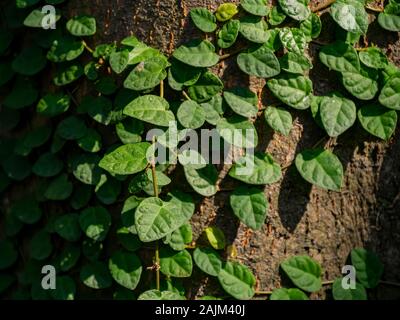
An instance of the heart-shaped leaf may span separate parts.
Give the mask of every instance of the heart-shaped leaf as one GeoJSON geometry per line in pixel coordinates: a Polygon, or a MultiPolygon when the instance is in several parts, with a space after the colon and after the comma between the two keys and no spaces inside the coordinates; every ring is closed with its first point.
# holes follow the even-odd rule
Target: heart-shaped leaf
{"type": "Polygon", "coordinates": [[[288,74],[284,74],[272,79],[267,82],[268,87],[276,97],[286,104],[296,109],[300,109],[301,110],[306,109],[310,106],[311,100],[312,87],[312,83],[310,79],[306,77],[300,75],[288,74]]]}
{"type": "Polygon", "coordinates": [[[359,52],[359,58],[360,60],[365,66],[376,69],[384,69],[388,64],[388,60],[385,54],[379,48],[375,47],[369,47],[364,50],[359,52]]]}
{"type": "Polygon", "coordinates": [[[268,28],[267,24],[261,17],[251,16],[245,16],[240,19],[240,28],[239,30],[242,36],[251,42],[263,44],[268,40],[269,36],[267,32],[268,28]]]}
{"type": "Polygon", "coordinates": [[[130,55],[129,50],[126,49],[121,51],[111,53],[109,60],[110,65],[113,71],[118,74],[122,73],[128,66],[130,58],[130,55]]]}
{"type": "Polygon", "coordinates": [[[321,267],[318,262],[311,258],[307,256],[295,256],[288,259],[282,262],[280,266],[287,275],[296,286],[305,291],[310,292],[315,292],[319,290],[322,285],[321,280],[321,276],[322,272],[321,267]]]}
{"type": "Polygon", "coordinates": [[[174,203],[170,202],[165,202],[158,198],[150,197],[142,201],[136,209],[135,218],[135,225],[139,237],[142,242],[151,242],[162,238],[168,234],[179,228],[182,224],[186,222],[186,218],[182,212],[178,211],[174,203]]]}
{"type": "Polygon", "coordinates": [[[224,86],[220,78],[213,73],[208,71],[203,73],[195,84],[189,87],[188,92],[190,98],[198,102],[204,102],[211,99],[215,95],[221,92],[224,86]]]}
{"type": "Polygon", "coordinates": [[[167,101],[163,98],[157,96],[151,95],[146,95],[137,98],[127,105],[124,109],[123,113],[129,116],[155,125],[168,127],[170,121],[175,121],[175,117],[173,113],[169,110],[169,105],[167,101]]]}
{"type": "Polygon", "coordinates": [[[214,195],[217,191],[216,183],[218,178],[218,173],[215,167],[211,164],[207,164],[206,166],[199,168],[198,165],[193,165],[187,164],[189,165],[184,166],[184,170],[185,176],[188,182],[196,192],[206,197],[214,195]]]}
{"type": "Polygon", "coordinates": [[[53,80],[54,84],[57,86],[64,86],[69,84],[77,80],[84,74],[84,70],[82,66],[79,64],[74,64],[72,65],[64,66],[59,69],[53,80]]]}
{"type": "Polygon", "coordinates": [[[84,46],[82,41],[77,40],[70,36],[55,40],[47,54],[47,59],[53,62],[58,63],[62,62],[71,61],[77,58],[82,54],[84,50],[84,46]]]}
{"type": "Polygon", "coordinates": [[[379,102],[384,106],[388,108],[396,110],[400,110],[400,72],[398,72],[389,78],[389,79],[385,84],[381,91],[380,95],[379,96],[379,102]]]}
{"type": "Polygon", "coordinates": [[[171,68],[169,68],[168,77],[168,83],[172,89],[179,91],[183,90],[184,86],[191,86],[195,84],[199,79],[202,73],[202,68],[191,67],[175,59],[173,59],[171,64],[171,68]]]}
{"type": "Polygon", "coordinates": [[[288,51],[297,53],[301,55],[304,55],[304,50],[306,49],[307,45],[307,40],[304,34],[300,29],[296,28],[282,28],[279,32],[279,36],[281,41],[283,45],[288,51]]]}
{"type": "Polygon", "coordinates": [[[112,279],[106,264],[102,262],[95,261],[85,265],[81,267],[80,274],[80,278],[83,283],[90,288],[95,289],[104,289],[110,287],[112,284],[112,279]]]}
{"type": "Polygon", "coordinates": [[[204,8],[195,8],[190,11],[190,15],[193,22],[201,31],[209,33],[215,31],[217,27],[216,20],[216,18],[208,9],[204,8]]]}
{"type": "Polygon", "coordinates": [[[378,137],[384,140],[388,140],[393,134],[395,130],[397,123],[397,114],[395,110],[389,110],[379,105],[371,105],[363,106],[358,112],[358,118],[360,122],[364,129],[373,135],[378,137]]]}
{"type": "Polygon", "coordinates": [[[45,116],[52,117],[60,114],[65,112],[69,109],[70,105],[70,99],[68,95],[64,95],[61,93],[56,94],[48,94],[41,98],[37,105],[36,109],[37,113],[45,116]]]}
{"type": "Polygon", "coordinates": [[[305,180],[324,189],[338,191],[341,189],[343,177],[343,167],[339,159],[331,151],[320,149],[313,150],[306,150],[297,155],[295,162],[297,169],[305,180]]]}
{"type": "Polygon", "coordinates": [[[205,112],[205,118],[207,122],[213,125],[216,125],[219,120],[220,120],[224,113],[224,108],[222,96],[217,94],[210,100],[206,102],[201,104],[201,105],[205,112]]]}
{"type": "Polygon", "coordinates": [[[226,142],[235,146],[243,148],[254,148],[258,143],[258,137],[257,132],[252,122],[247,119],[237,115],[231,117],[226,119],[222,118],[217,122],[216,127],[219,134],[226,142]]]}
{"type": "Polygon", "coordinates": [[[306,20],[302,21],[300,25],[300,29],[303,33],[309,42],[310,41],[315,38],[317,38],[320,34],[322,27],[322,23],[320,17],[316,13],[312,13],[306,20]]]}
{"type": "Polygon", "coordinates": [[[201,127],[205,121],[205,112],[203,108],[195,101],[190,100],[182,103],[177,112],[177,117],[180,123],[186,128],[196,129],[201,127]]]}
{"type": "Polygon", "coordinates": [[[111,226],[111,217],[108,211],[104,208],[100,206],[95,207],[89,207],[82,211],[79,218],[79,223],[83,231],[87,237],[96,241],[103,241],[107,235],[108,231],[111,226]]]}
{"type": "Polygon", "coordinates": [[[83,137],[86,133],[87,132],[87,128],[83,120],[77,117],[73,116],[69,116],[60,122],[56,130],[57,135],[66,140],[76,140],[83,137]]]}
{"type": "Polygon", "coordinates": [[[280,24],[285,20],[287,16],[286,15],[283,11],[280,6],[273,6],[269,13],[269,16],[268,23],[272,25],[272,26],[276,26],[280,24]]]}
{"type": "Polygon", "coordinates": [[[224,234],[222,230],[216,226],[209,226],[211,227],[207,227],[204,231],[204,233],[211,246],[216,250],[221,250],[225,249],[226,245],[226,239],[224,234]]]}
{"type": "Polygon", "coordinates": [[[146,156],[147,149],[150,147],[150,144],[146,142],[142,142],[134,144],[127,144],[120,147],[116,149],[110,153],[104,156],[99,163],[99,167],[113,174],[126,175],[133,174],[144,170],[148,162],[146,156]]]}
{"type": "Polygon", "coordinates": [[[191,276],[193,267],[192,258],[190,254],[187,250],[184,250],[177,252],[167,247],[162,247],[160,250],[160,271],[165,275],[169,277],[173,277],[182,278],[191,276]]]}
{"type": "Polygon", "coordinates": [[[137,255],[133,253],[130,253],[120,250],[115,252],[114,252],[109,261],[109,269],[114,280],[120,285],[130,290],[134,290],[137,286],[140,280],[141,275],[142,271],[142,267],[141,262],[137,255]]]}
{"type": "Polygon", "coordinates": [[[326,65],[330,69],[341,72],[358,72],[360,69],[360,64],[358,56],[356,50],[351,45],[341,41],[336,41],[335,43],[328,45],[324,46],[320,52],[319,57],[322,63],[326,65]]]}
{"type": "Polygon", "coordinates": [[[373,99],[378,91],[378,73],[376,70],[363,67],[361,67],[359,72],[342,72],[342,79],[344,87],[353,95],[357,98],[361,100],[368,100],[373,99]]]}
{"type": "Polygon", "coordinates": [[[254,295],[254,290],[253,288],[256,283],[256,279],[250,270],[244,265],[240,263],[236,262],[227,262],[223,264],[223,265],[218,275],[218,279],[221,285],[226,292],[235,298],[239,300],[247,300],[251,299],[254,295]]]}
{"type": "Polygon", "coordinates": [[[336,137],[341,134],[348,129],[353,125],[356,119],[356,107],[353,101],[337,96],[333,96],[331,97],[323,97],[319,108],[322,124],[329,136],[336,137]]]}
{"type": "Polygon", "coordinates": [[[289,73],[300,74],[304,74],[304,72],[312,68],[312,64],[307,57],[301,54],[296,53],[292,52],[288,52],[283,56],[279,59],[281,69],[289,73]]]}
{"type": "Polygon", "coordinates": [[[50,182],[48,187],[44,195],[46,199],[51,200],[65,200],[71,196],[73,190],[73,186],[72,183],[68,180],[68,176],[65,174],[63,174],[58,177],[54,179],[50,182]]]}
{"type": "Polygon", "coordinates": [[[17,57],[13,60],[12,65],[13,70],[17,73],[24,75],[31,76],[36,74],[42,70],[46,65],[46,60],[41,49],[35,46],[30,47],[25,47],[17,57]]]}
{"type": "Polygon", "coordinates": [[[255,230],[259,230],[264,224],[267,213],[268,207],[268,203],[263,192],[261,190],[254,188],[243,187],[238,188],[231,194],[230,199],[230,204],[233,210],[233,213],[246,225],[251,228],[255,230]]]}
{"type": "Polygon", "coordinates": [[[368,15],[364,8],[364,4],[357,0],[338,0],[333,3],[330,9],[330,13],[334,20],[338,23],[340,27],[349,32],[367,34],[369,20],[368,19],[368,15]]]}
{"type": "Polygon", "coordinates": [[[210,248],[196,248],[193,253],[193,257],[194,261],[198,268],[207,274],[211,275],[212,276],[218,276],[222,266],[222,262],[220,257],[218,253],[214,250],[210,248]]]}
{"type": "Polygon", "coordinates": [[[283,134],[284,135],[288,136],[292,127],[293,120],[291,115],[291,113],[282,108],[274,107],[269,106],[265,111],[264,114],[266,121],[271,128],[283,134]]]}
{"type": "Polygon", "coordinates": [[[267,0],[241,0],[240,4],[243,9],[249,13],[254,15],[261,16],[267,16],[269,12],[269,8],[267,0]]]}
{"type": "Polygon", "coordinates": [[[173,56],[178,60],[186,64],[196,67],[210,67],[215,65],[219,60],[219,56],[215,52],[215,48],[212,43],[206,40],[194,40],[190,42],[179,47],[174,51],[173,56]]]}
{"type": "Polygon", "coordinates": [[[70,214],[63,215],[57,218],[54,223],[54,230],[58,235],[64,239],[68,240],[66,241],[74,242],[79,240],[81,236],[81,231],[79,223],[79,215],[74,213],[70,213],[70,214]]]}
{"type": "Polygon", "coordinates": [[[100,160],[100,157],[94,154],[82,154],[73,157],[71,161],[72,172],[76,179],[77,179],[83,183],[89,185],[97,185],[100,179],[101,175],[101,170],[98,164],[100,160]]]}
{"type": "Polygon", "coordinates": [[[355,284],[355,288],[344,288],[342,284],[343,278],[337,278],[333,283],[332,288],[332,292],[334,300],[367,300],[367,293],[364,287],[360,284],[356,282],[355,284]]]}
{"type": "Polygon", "coordinates": [[[96,32],[96,21],[94,17],[86,16],[78,16],[69,20],[66,25],[67,30],[73,35],[78,37],[83,36],[90,36],[95,34],[96,32]]]}
{"type": "Polygon", "coordinates": [[[240,21],[235,19],[227,22],[221,29],[218,34],[218,46],[222,48],[228,48],[232,46],[235,43],[239,33],[240,27],[240,21]]]}
{"type": "Polygon", "coordinates": [[[308,5],[309,0],[278,0],[280,6],[285,14],[295,20],[302,21],[302,20],[306,20],[311,13],[311,11],[308,5]]]}
{"type": "Polygon", "coordinates": [[[216,12],[215,13],[216,17],[218,21],[223,22],[229,20],[238,13],[238,11],[237,6],[233,3],[223,3],[218,7],[216,12]]]}
{"type": "Polygon", "coordinates": [[[191,223],[185,223],[178,229],[174,231],[168,236],[166,238],[165,243],[169,244],[169,245],[173,250],[180,251],[184,250],[186,247],[186,245],[191,243],[193,238],[192,237],[192,228],[190,224],[191,223]]]}
{"type": "Polygon", "coordinates": [[[257,153],[253,155],[249,154],[242,157],[234,164],[229,172],[229,175],[234,178],[249,184],[258,185],[272,184],[280,180],[282,176],[280,167],[268,153],[257,153]]]}
{"type": "Polygon", "coordinates": [[[351,251],[351,261],[356,270],[356,276],[358,281],[366,288],[373,288],[377,286],[383,273],[384,268],[380,260],[374,253],[363,248],[356,248],[351,251]]]}
{"type": "Polygon", "coordinates": [[[242,116],[247,117],[256,117],[258,110],[258,99],[257,94],[247,88],[237,87],[232,89],[231,89],[224,92],[224,98],[227,103],[232,109],[236,113],[242,116]]]}
{"type": "Polygon", "coordinates": [[[242,53],[238,55],[237,60],[238,65],[241,70],[247,74],[263,78],[269,78],[278,75],[280,72],[280,67],[279,62],[272,50],[266,44],[256,50],[248,53],[242,53]]]}

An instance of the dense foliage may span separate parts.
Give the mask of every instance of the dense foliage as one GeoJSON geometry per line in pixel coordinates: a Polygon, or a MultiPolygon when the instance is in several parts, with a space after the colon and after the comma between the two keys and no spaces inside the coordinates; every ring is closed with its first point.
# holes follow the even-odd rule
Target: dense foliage
{"type": "MultiPolygon", "coordinates": [[[[271,7],[267,0],[242,0],[239,6],[225,2],[214,13],[205,8],[196,8],[190,11],[191,23],[208,35],[179,46],[170,58],[132,36],[122,40],[120,44],[101,44],[92,49],[86,41],[96,33],[96,18],[85,15],[65,17],[63,11],[66,0],[11,0],[3,7],[0,34],[0,154],[0,191],[6,205],[1,207],[0,262],[0,294],[15,299],[61,299],[90,298],[93,292],[84,288],[105,290],[106,296],[118,299],[184,299],[185,289],[179,278],[191,277],[194,266],[209,276],[217,278],[222,290],[235,299],[251,299],[256,292],[256,275],[246,266],[235,259],[234,249],[226,244],[223,231],[214,225],[204,230],[203,242],[193,243],[190,221],[201,196],[210,197],[218,192],[218,172],[214,164],[190,162],[201,157],[196,152],[187,150],[175,154],[178,165],[158,164],[148,159],[157,143],[174,150],[176,142],[168,140],[169,122],[178,120],[177,132],[182,144],[190,129],[216,128],[223,140],[237,148],[257,146],[258,138],[254,121],[259,116],[279,134],[288,135],[292,127],[290,108],[307,111],[330,138],[335,138],[352,127],[357,120],[372,135],[387,140],[394,134],[400,104],[400,71],[377,46],[361,47],[359,41],[368,31],[369,17],[364,0],[336,0],[329,9],[338,29],[336,42],[322,46],[318,57],[326,67],[340,75],[344,91],[315,97],[308,73],[313,66],[307,54],[308,44],[319,36],[322,26],[318,13],[312,12],[306,0],[279,1],[271,7]],[[277,100],[273,105],[263,106],[258,95],[247,87],[224,88],[224,82],[210,69],[225,59],[236,59],[239,68],[244,74],[266,79],[265,91],[277,100]],[[47,263],[57,268],[57,289],[46,291],[41,288],[41,267],[47,263]],[[58,5],[57,28],[45,30],[41,26],[45,14],[41,9],[44,4],[58,5]],[[179,181],[171,189],[171,172],[181,165],[187,181],[198,196],[179,188],[179,181]],[[150,128],[160,128],[164,133],[151,141],[144,141],[150,128]],[[151,262],[145,255],[154,255],[151,280],[142,276],[151,262]],[[85,85],[89,93],[82,97],[77,92],[85,85]],[[233,139],[232,130],[242,132],[240,139],[233,139]],[[253,131],[253,140],[246,139],[245,130],[253,131]],[[230,54],[222,54],[225,49],[232,50],[230,54]]],[[[258,230],[264,225],[269,205],[261,187],[281,180],[281,167],[270,154],[255,152],[254,169],[248,176],[240,174],[250,155],[244,155],[234,163],[228,174],[241,185],[229,196],[232,213],[249,228],[258,230]]],[[[344,170],[339,158],[327,147],[300,151],[294,165],[305,180],[320,188],[341,192],[344,170]]],[[[307,256],[295,256],[281,262],[281,267],[296,288],[282,288],[272,291],[271,300],[306,300],[309,293],[319,291],[322,285],[323,270],[319,263],[307,256]]],[[[338,278],[332,285],[333,299],[367,299],[366,289],[377,287],[383,271],[382,265],[374,254],[362,248],[351,251],[351,261],[357,272],[357,289],[344,290],[338,278]]],[[[400,31],[400,0],[390,0],[376,19],[385,32],[400,31]]]]}

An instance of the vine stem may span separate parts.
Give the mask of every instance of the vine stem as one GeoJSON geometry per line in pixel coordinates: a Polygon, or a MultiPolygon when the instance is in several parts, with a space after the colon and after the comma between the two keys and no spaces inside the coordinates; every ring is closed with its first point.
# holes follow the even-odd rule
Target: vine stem
{"type": "MultiPolygon", "coordinates": [[[[159,248],[159,244],[157,240],[156,242],[155,255],[155,260],[154,265],[156,273],[156,288],[159,292],[160,288],[160,263],[159,248]]],[[[156,173],[156,166],[154,157],[153,157],[150,164],[151,166],[153,185],[154,195],[157,199],[159,195],[157,176],[156,173]]],[[[154,135],[153,139],[153,143],[154,145],[156,141],[156,137],[154,135]]],[[[160,83],[161,87],[163,88],[163,83],[160,83]]],[[[164,89],[160,90],[160,96],[163,91],[162,90],[164,89]]]]}
{"type": "Polygon", "coordinates": [[[82,40],[82,42],[85,48],[91,53],[95,52],[94,51],[86,42],[87,41],[82,40]]]}
{"type": "Polygon", "coordinates": [[[185,99],[190,100],[191,100],[191,99],[188,94],[184,91],[182,91],[182,93],[185,98],[185,99]]]}
{"type": "Polygon", "coordinates": [[[163,98],[164,98],[164,82],[162,79],[160,82],[160,97],[163,98]]]}

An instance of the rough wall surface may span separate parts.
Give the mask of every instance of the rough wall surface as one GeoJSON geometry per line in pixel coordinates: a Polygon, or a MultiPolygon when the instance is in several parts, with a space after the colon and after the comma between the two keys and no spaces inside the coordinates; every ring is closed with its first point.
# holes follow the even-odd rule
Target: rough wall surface
{"type": "MultiPolygon", "coordinates": [[[[214,197],[202,199],[192,220],[196,237],[207,225],[215,223],[225,231],[229,241],[237,247],[239,259],[248,265],[258,277],[258,290],[271,290],[285,283],[279,272],[279,264],[284,258],[297,254],[308,254],[320,262],[324,269],[323,279],[331,280],[338,276],[351,249],[360,246],[364,246],[378,253],[385,266],[384,281],[399,281],[400,255],[400,136],[399,129],[389,143],[381,142],[364,132],[360,125],[356,125],[335,141],[325,138],[324,132],[316,125],[308,111],[298,112],[290,109],[296,123],[289,137],[274,134],[259,118],[257,122],[261,139],[259,149],[270,152],[284,168],[282,181],[264,188],[270,204],[269,218],[261,231],[253,232],[235,219],[229,207],[229,191],[237,185],[227,177],[220,184],[221,191],[214,197]],[[346,175],[343,191],[339,193],[320,190],[304,182],[291,164],[297,152],[318,144],[327,143],[343,163],[346,175]]],[[[187,14],[192,7],[203,6],[214,9],[223,1],[197,0],[72,0],[69,10],[71,14],[84,12],[94,15],[100,23],[96,43],[118,40],[132,33],[147,43],[161,49],[166,53],[171,53],[176,46],[189,39],[200,35],[190,24],[187,14]]],[[[335,74],[328,71],[314,57],[320,45],[313,43],[309,54],[313,57],[314,68],[310,75],[314,83],[314,91],[318,95],[340,88],[335,74]]],[[[228,60],[216,69],[228,87],[236,83],[249,84],[256,90],[261,89],[265,82],[250,78],[239,72],[234,62],[228,60]]],[[[392,62],[400,65],[400,47],[399,34],[393,33],[384,37],[373,32],[373,22],[371,34],[366,38],[386,50],[392,62]]],[[[202,293],[212,293],[217,287],[213,281],[199,276],[197,283],[191,283],[190,297],[202,293]]],[[[382,297],[399,297],[399,291],[389,286],[380,286],[376,291],[376,295],[382,297]]],[[[266,92],[262,98],[264,105],[272,100],[266,92]]],[[[329,30],[323,30],[323,36],[332,37],[329,30]]],[[[221,168],[222,178],[229,167],[221,168]]],[[[324,292],[316,294],[319,299],[324,297],[324,292]]],[[[319,1],[313,1],[313,6],[317,5],[319,1]]]]}

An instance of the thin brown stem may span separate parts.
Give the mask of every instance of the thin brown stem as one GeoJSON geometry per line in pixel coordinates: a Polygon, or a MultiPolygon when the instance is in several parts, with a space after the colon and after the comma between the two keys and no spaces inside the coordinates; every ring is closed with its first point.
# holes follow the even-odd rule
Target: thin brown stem
{"type": "Polygon", "coordinates": [[[272,294],[272,291],[255,291],[255,294],[258,295],[268,295],[272,294]]]}
{"type": "Polygon", "coordinates": [[[82,42],[86,50],[87,50],[91,53],[92,53],[95,51],[91,48],[90,47],[83,39],[82,42]]]}
{"type": "Polygon", "coordinates": [[[191,99],[188,94],[184,91],[182,91],[182,93],[185,98],[185,99],[190,100],[191,100],[191,99]]]}
{"type": "Polygon", "coordinates": [[[164,82],[162,79],[160,82],[160,97],[163,98],[164,98],[164,82]]]}
{"type": "Polygon", "coordinates": [[[385,285],[394,286],[400,287],[400,283],[395,282],[391,281],[385,281],[381,280],[380,283],[381,284],[385,285]]]}

